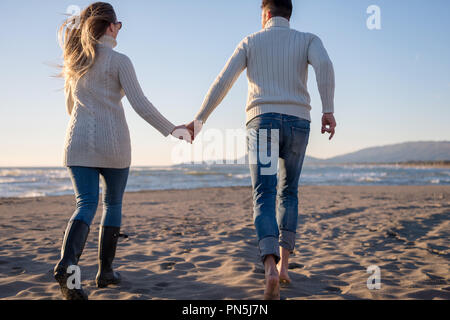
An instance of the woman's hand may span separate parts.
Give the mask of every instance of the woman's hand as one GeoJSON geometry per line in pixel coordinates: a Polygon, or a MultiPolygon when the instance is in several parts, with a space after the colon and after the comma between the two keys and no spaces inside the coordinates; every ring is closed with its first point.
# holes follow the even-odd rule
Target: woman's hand
{"type": "Polygon", "coordinates": [[[171,134],[174,137],[178,139],[183,140],[189,143],[192,143],[194,136],[194,132],[189,129],[186,125],[176,126],[175,128],[171,134]]]}

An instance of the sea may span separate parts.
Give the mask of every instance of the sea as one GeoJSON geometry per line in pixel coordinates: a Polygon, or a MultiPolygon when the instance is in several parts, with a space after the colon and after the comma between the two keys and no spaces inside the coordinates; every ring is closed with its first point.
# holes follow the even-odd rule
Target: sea
{"type": "MultiPolygon", "coordinates": [[[[376,185],[450,185],[450,168],[392,165],[344,164],[305,164],[301,173],[300,185],[318,186],[323,185],[365,186],[376,185]]],[[[190,189],[216,187],[251,186],[251,180],[248,167],[241,165],[198,165],[182,166],[167,167],[135,167],[131,168],[126,192],[153,190],[190,189]]],[[[56,168],[0,168],[0,198],[18,197],[23,198],[68,195],[73,194],[72,184],[66,168],[54,167],[56,168]]]]}

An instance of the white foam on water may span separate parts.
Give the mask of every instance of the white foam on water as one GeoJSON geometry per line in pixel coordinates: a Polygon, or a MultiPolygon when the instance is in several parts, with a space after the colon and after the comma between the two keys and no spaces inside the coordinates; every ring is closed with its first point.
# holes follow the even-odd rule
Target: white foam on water
{"type": "Polygon", "coordinates": [[[44,192],[30,191],[25,193],[21,195],[16,196],[19,198],[29,198],[40,197],[44,197],[48,195],[44,192]]]}
{"type": "MultiPolygon", "coordinates": [[[[406,185],[411,184],[444,185],[450,184],[450,170],[443,168],[433,168],[425,170],[411,167],[365,165],[361,164],[349,165],[319,165],[304,165],[300,181],[300,185],[406,185]]],[[[218,187],[237,186],[251,186],[250,180],[251,176],[248,168],[240,166],[210,166],[182,167],[143,167],[131,168],[130,176],[128,182],[127,191],[164,190],[175,189],[218,187]]],[[[0,173],[0,197],[34,197],[68,195],[74,192],[67,168],[1,168],[0,173]]]]}
{"type": "Polygon", "coordinates": [[[374,177],[366,176],[362,177],[361,177],[357,179],[357,181],[364,182],[375,182],[382,181],[382,179],[374,177]]]}
{"type": "Polygon", "coordinates": [[[232,175],[233,178],[240,179],[246,179],[251,178],[251,175],[249,174],[235,174],[237,175],[232,175]]]}

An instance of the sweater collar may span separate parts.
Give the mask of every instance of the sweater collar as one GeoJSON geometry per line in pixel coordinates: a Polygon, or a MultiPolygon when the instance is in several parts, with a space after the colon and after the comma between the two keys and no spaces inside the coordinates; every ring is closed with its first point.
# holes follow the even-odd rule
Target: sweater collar
{"type": "Polygon", "coordinates": [[[100,39],[99,38],[98,45],[111,48],[111,49],[116,47],[117,45],[117,41],[112,37],[108,35],[103,35],[100,39]]]}
{"type": "Polygon", "coordinates": [[[290,28],[290,24],[289,20],[285,18],[280,16],[276,16],[267,21],[265,28],[268,29],[274,27],[279,27],[290,28]]]}

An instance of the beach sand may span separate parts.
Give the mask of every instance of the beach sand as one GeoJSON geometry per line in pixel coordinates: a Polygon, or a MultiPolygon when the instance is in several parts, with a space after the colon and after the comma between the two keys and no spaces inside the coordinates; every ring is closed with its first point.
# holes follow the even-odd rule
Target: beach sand
{"type": "MultiPolygon", "coordinates": [[[[450,186],[305,186],[300,188],[300,212],[295,255],[291,259],[290,274],[293,283],[280,291],[283,299],[450,299],[450,186]],[[381,270],[381,290],[369,290],[366,283],[369,275],[366,268],[376,264],[381,270]]],[[[252,218],[251,189],[246,187],[126,193],[124,205],[123,232],[129,235],[129,239],[120,239],[115,262],[116,269],[124,279],[120,286],[96,290],[94,280],[97,269],[97,243],[101,206],[92,227],[84,253],[80,261],[83,285],[91,299],[262,299],[264,286],[264,270],[259,261],[255,231],[252,218]]],[[[59,257],[59,252],[64,230],[74,208],[74,198],[69,196],[26,199],[0,199],[0,299],[61,299],[59,288],[52,278],[52,270],[59,257]]]]}

